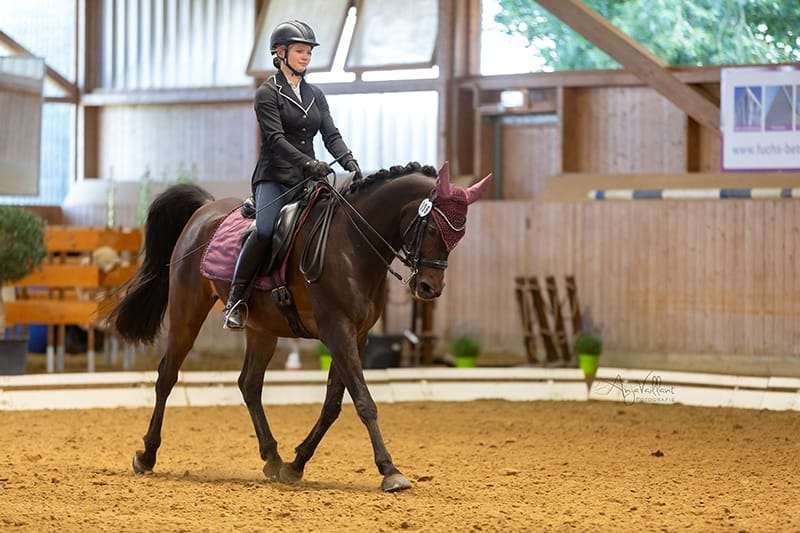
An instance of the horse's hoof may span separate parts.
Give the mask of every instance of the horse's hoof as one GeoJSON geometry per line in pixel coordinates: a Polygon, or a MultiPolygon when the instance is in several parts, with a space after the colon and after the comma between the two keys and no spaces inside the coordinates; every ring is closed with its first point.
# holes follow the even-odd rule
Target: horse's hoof
{"type": "Polygon", "coordinates": [[[263,468],[263,472],[266,478],[271,481],[276,481],[280,480],[280,471],[283,465],[283,461],[273,461],[271,462],[266,462],[263,468]]]}
{"type": "Polygon", "coordinates": [[[301,480],[304,472],[296,470],[291,463],[284,463],[280,468],[279,474],[279,478],[281,482],[293,484],[301,480]]]}
{"type": "Polygon", "coordinates": [[[381,485],[381,489],[385,492],[396,492],[412,488],[412,484],[405,476],[398,472],[385,476],[381,485]]]}
{"type": "Polygon", "coordinates": [[[143,452],[135,452],[132,462],[132,467],[135,473],[140,475],[144,474],[148,474],[152,473],[153,465],[147,466],[140,456],[141,456],[143,452]]]}

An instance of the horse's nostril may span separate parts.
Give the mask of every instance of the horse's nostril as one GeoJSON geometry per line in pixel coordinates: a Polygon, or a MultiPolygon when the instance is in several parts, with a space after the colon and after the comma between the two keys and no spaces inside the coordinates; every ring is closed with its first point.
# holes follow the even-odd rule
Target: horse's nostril
{"type": "Polygon", "coordinates": [[[424,281],[420,281],[420,292],[426,296],[431,295],[434,293],[432,286],[428,283],[424,281]]]}

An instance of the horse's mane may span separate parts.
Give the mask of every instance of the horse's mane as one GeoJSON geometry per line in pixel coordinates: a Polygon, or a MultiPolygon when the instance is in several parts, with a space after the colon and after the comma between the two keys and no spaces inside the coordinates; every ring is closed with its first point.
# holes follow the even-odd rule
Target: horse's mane
{"type": "Polygon", "coordinates": [[[399,165],[393,166],[388,169],[382,169],[374,173],[369,175],[358,181],[351,181],[342,185],[341,189],[342,195],[348,195],[357,193],[378,184],[415,173],[419,173],[429,177],[435,178],[438,173],[434,166],[426,165],[422,165],[417,162],[410,162],[404,166],[399,165]]]}

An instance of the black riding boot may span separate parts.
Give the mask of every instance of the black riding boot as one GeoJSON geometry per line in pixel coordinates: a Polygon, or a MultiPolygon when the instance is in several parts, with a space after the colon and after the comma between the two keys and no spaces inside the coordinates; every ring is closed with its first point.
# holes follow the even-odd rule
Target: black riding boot
{"type": "Polygon", "coordinates": [[[225,320],[223,327],[227,329],[244,329],[247,319],[247,300],[249,296],[250,285],[262,263],[269,245],[260,240],[254,231],[247,238],[243,244],[235,268],[233,278],[224,312],[225,320]]]}

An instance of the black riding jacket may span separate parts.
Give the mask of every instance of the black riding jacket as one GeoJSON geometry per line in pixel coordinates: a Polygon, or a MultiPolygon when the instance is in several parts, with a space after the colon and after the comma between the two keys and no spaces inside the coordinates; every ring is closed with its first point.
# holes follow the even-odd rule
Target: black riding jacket
{"type": "Polygon", "coordinates": [[[300,84],[301,103],[281,71],[267,79],[257,90],[255,97],[255,112],[260,126],[261,136],[260,156],[252,177],[252,184],[269,180],[293,186],[303,179],[302,167],[307,162],[316,158],[313,146],[313,139],[317,132],[321,132],[325,148],[343,165],[353,158],[332,119],[325,96],[319,88],[302,80],[300,84]]]}

